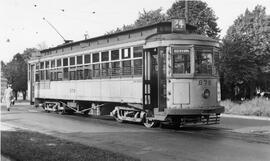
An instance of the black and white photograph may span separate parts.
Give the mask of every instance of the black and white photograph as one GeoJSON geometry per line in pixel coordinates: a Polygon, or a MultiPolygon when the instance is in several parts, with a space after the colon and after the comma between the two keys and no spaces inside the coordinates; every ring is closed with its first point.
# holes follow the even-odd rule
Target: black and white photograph
{"type": "Polygon", "coordinates": [[[0,0],[0,31],[1,89],[0,132],[1,154],[0,161],[270,161],[270,0],[109,0],[0,0]]]}

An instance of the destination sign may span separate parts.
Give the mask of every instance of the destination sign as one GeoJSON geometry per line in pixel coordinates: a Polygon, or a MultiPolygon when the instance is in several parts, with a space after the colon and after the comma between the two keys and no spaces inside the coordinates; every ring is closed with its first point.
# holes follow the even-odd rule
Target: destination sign
{"type": "Polygon", "coordinates": [[[185,19],[172,19],[172,32],[185,32],[186,30],[186,24],[185,19]]]}

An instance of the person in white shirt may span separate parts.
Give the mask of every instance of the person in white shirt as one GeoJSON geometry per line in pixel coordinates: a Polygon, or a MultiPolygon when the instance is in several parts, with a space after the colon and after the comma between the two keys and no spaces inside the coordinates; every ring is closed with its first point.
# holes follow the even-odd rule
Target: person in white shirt
{"type": "Polygon", "coordinates": [[[8,84],[8,88],[6,89],[5,90],[5,96],[4,97],[6,105],[7,110],[10,111],[11,101],[13,98],[13,92],[11,91],[13,91],[10,84],[9,86],[8,84]]]}

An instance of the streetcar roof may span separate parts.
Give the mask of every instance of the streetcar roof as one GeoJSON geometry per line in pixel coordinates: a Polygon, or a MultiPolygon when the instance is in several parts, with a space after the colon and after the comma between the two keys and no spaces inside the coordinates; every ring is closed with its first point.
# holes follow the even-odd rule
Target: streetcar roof
{"type": "Polygon", "coordinates": [[[157,34],[151,35],[147,38],[147,42],[149,42],[159,40],[194,40],[205,41],[214,42],[218,42],[218,41],[209,37],[203,35],[195,34],[186,34],[172,33],[168,33],[166,34],[157,34]]]}
{"type": "MultiPolygon", "coordinates": [[[[76,45],[83,43],[86,43],[101,40],[106,39],[123,35],[127,34],[131,34],[137,32],[143,31],[151,29],[157,29],[156,33],[169,33],[172,31],[170,30],[160,30],[160,28],[165,27],[167,27],[167,29],[171,29],[171,22],[161,22],[157,23],[145,26],[132,29],[127,30],[114,33],[110,34],[104,34],[104,35],[91,38],[78,41],[74,42],[64,43],[57,46],[39,51],[42,53],[57,49],[61,49],[62,48],[71,46],[76,45]]],[[[187,33],[188,32],[192,32],[196,30],[198,28],[194,26],[189,24],[186,24],[187,33]]],[[[149,36],[148,34],[147,36],[149,36]]]]}

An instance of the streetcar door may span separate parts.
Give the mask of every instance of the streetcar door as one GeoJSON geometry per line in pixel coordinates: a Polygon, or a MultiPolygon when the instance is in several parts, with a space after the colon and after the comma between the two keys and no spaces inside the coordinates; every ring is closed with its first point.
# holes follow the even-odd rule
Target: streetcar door
{"type": "Polygon", "coordinates": [[[166,49],[165,47],[161,47],[159,48],[158,49],[158,104],[159,112],[163,112],[166,107],[167,103],[167,95],[166,72],[166,49]]]}
{"type": "Polygon", "coordinates": [[[30,65],[30,74],[29,72],[30,76],[30,103],[33,103],[34,102],[34,98],[35,84],[34,75],[35,75],[34,71],[35,73],[34,68],[35,66],[34,65],[30,65]]]}
{"type": "Polygon", "coordinates": [[[163,73],[166,72],[166,69],[164,70],[165,64],[166,49],[164,48],[151,48],[153,49],[149,49],[145,50],[143,57],[144,57],[144,61],[143,80],[143,104],[145,109],[148,109],[153,110],[153,108],[159,108],[159,111],[163,111],[166,106],[166,99],[164,102],[164,91],[167,92],[163,89],[166,88],[166,73],[163,73]],[[164,85],[165,82],[165,87],[164,85]]]}

